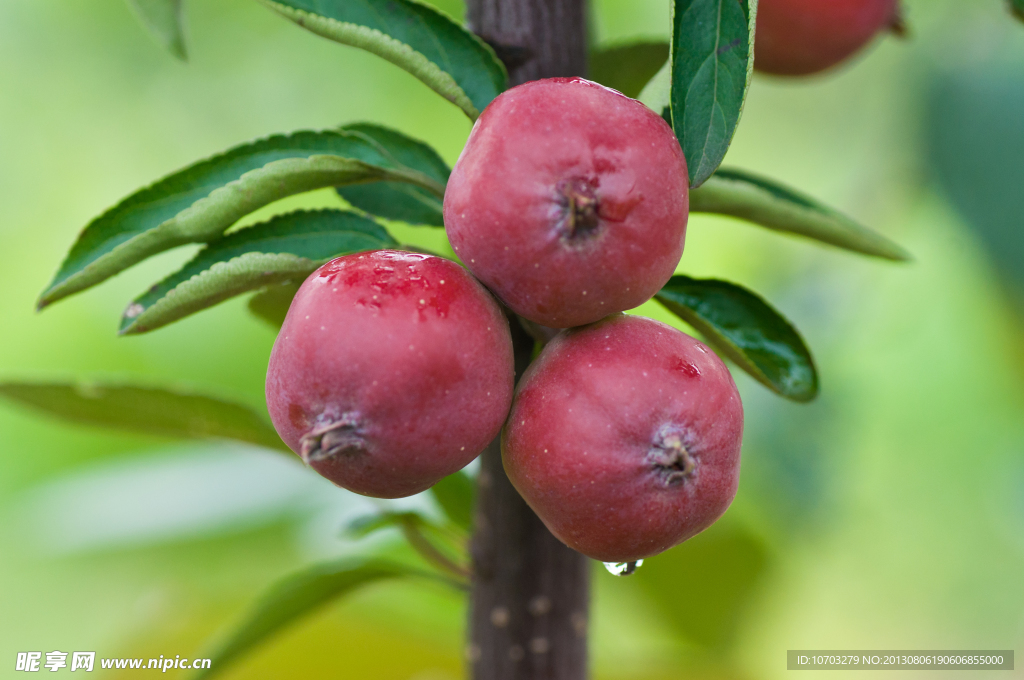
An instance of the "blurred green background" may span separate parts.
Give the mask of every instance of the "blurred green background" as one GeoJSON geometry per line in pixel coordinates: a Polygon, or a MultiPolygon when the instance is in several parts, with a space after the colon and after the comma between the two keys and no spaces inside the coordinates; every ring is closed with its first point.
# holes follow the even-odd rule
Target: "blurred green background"
{"type": "MultiPolygon", "coordinates": [[[[1011,20],[1001,0],[906,0],[911,40],[886,38],[840,72],[797,82],[756,77],[728,163],[785,181],[877,228],[914,252],[915,262],[896,266],[787,238],[730,219],[694,216],[680,272],[730,279],[758,291],[796,323],[815,352],[822,378],[822,396],[808,407],[787,403],[737,374],[748,417],[739,497],[723,520],[693,541],[649,561],[633,577],[615,578],[596,565],[592,651],[596,679],[775,678],[784,676],[787,648],[1024,648],[1024,69],[1024,26],[1011,20]]],[[[0,20],[0,378],[127,377],[192,385],[262,408],[263,375],[274,334],[235,300],[143,337],[116,338],[118,315],[130,299],[188,258],[195,247],[170,252],[37,315],[33,305],[80,228],[121,197],[177,168],[251,138],[360,120],[378,121],[430,142],[453,164],[471,126],[461,113],[402,71],[372,56],[316,38],[247,0],[187,3],[190,63],[177,63],[151,40],[121,0],[3,0],[0,20]]],[[[0,402],[0,677],[13,676],[16,651],[93,650],[101,657],[203,656],[265,587],[298,567],[335,555],[399,550],[397,533],[352,542],[340,533],[347,519],[378,506],[334,487],[282,455],[233,445],[181,443],[70,426],[0,402]]],[[[462,677],[464,599],[438,586],[387,582],[373,586],[288,630],[224,676],[447,680],[462,677]]],[[[668,0],[595,0],[593,22],[598,44],[668,35],[668,0]]],[[[441,248],[442,232],[397,226],[401,238],[441,248]]],[[[327,190],[284,202],[288,207],[340,204],[327,190]]],[[[436,513],[426,497],[396,503],[436,513]]],[[[434,3],[461,18],[459,0],[434,3]]],[[[653,304],[640,312],[667,318],[653,304]]]]}

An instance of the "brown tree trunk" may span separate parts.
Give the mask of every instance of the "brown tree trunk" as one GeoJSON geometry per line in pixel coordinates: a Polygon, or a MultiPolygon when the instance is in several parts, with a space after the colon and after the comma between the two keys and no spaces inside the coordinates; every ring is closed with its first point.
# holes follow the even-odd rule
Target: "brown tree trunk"
{"type": "Polygon", "coordinates": [[[587,64],[586,0],[467,0],[469,27],[493,47],[508,69],[512,86],[536,79],[561,76],[585,76],[587,64]]]}
{"type": "MultiPolygon", "coordinates": [[[[482,455],[474,535],[472,543],[473,573],[468,655],[472,680],[584,680],[587,676],[587,634],[589,614],[589,560],[555,539],[512,487],[503,470],[499,443],[495,440],[482,455]]],[[[585,0],[467,0],[470,27],[492,46],[509,69],[511,85],[545,77],[586,75],[585,0]]],[[[534,340],[512,319],[517,379],[529,364],[534,340]]]]}

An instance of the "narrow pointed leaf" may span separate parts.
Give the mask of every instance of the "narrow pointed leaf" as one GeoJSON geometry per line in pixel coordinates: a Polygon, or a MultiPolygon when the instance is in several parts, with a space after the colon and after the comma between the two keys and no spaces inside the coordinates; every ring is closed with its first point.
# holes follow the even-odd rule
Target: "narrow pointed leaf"
{"type": "Polygon", "coordinates": [[[379,223],[352,212],[336,210],[296,211],[278,216],[267,222],[240,230],[209,244],[181,269],[163,280],[131,303],[122,318],[120,333],[131,334],[150,331],[240,294],[276,284],[300,283],[319,266],[339,255],[396,246],[396,242],[379,223]]]}
{"type": "Polygon", "coordinates": [[[669,43],[660,41],[645,41],[621,45],[617,45],[593,51],[589,58],[589,78],[606,86],[615,89],[629,97],[636,98],[645,86],[665,64],[669,56],[669,43]]]}
{"type": "Polygon", "coordinates": [[[14,401],[70,422],[180,438],[222,438],[242,441],[280,450],[289,450],[265,419],[246,406],[215,398],[178,390],[113,383],[87,382],[69,383],[0,382],[0,395],[14,401]]]}
{"type": "Polygon", "coordinates": [[[457,105],[473,120],[507,85],[507,73],[491,48],[477,37],[434,8],[413,0],[260,0],[267,6],[312,32],[337,42],[366,50],[379,56],[414,75],[441,96],[457,105]]]}
{"type": "Polygon", "coordinates": [[[283,324],[288,310],[301,282],[294,281],[288,283],[269,286],[259,292],[250,299],[248,303],[249,311],[276,330],[280,329],[283,324]]]}
{"type": "Polygon", "coordinates": [[[182,0],[128,0],[128,4],[132,7],[142,22],[161,44],[176,57],[184,61],[188,58],[184,37],[182,15],[182,0]]]}
{"type": "MultiPolygon", "coordinates": [[[[384,218],[419,225],[443,226],[442,198],[420,187],[407,183],[383,181],[337,188],[339,195],[355,207],[368,213],[384,218]]],[[[388,128],[368,123],[358,123],[344,126],[343,130],[349,133],[363,136],[377,144],[399,164],[422,173],[435,181],[442,187],[446,185],[450,174],[450,168],[430,146],[388,128]]]]}
{"type": "Polygon", "coordinates": [[[400,564],[378,560],[363,560],[346,558],[315,566],[281,580],[260,599],[244,621],[230,636],[225,644],[213,656],[211,667],[197,674],[196,678],[209,678],[226,669],[233,662],[262,645],[266,640],[291,624],[362,587],[380,581],[413,576],[431,576],[400,564]]]}
{"type": "Polygon", "coordinates": [[[740,117],[752,73],[756,0],[674,0],[673,11],[671,114],[674,130],[681,143],[688,166],[691,186],[700,186],[719,166],[731,142],[740,117]]]}
{"type": "Polygon", "coordinates": [[[431,491],[435,499],[442,508],[449,519],[455,524],[468,532],[472,532],[475,500],[475,483],[466,473],[460,471],[443,478],[432,487],[431,491]]]}
{"type": "Polygon", "coordinates": [[[703,335],[708,344],[770,389],[791,400],[805,402],[814,398],[818,391],[817,373],[809,351],[799,334],[787,320],[757,295],[735,284],[718,280],[702,280],[676,275],[655,295],[658,301],[703,335]]]}
{"type": "Polygon", "coordinates": [[[884,236],[859,224],[846,216],[778,183],[750,173],[736,170],[720,169],[700,187],[690,192],[690,211],[730,215],[778,231],[795,234],[864,254],[897,261],[909,260],[910,256],[904,249],[884,236]]]}
{"type": "Polygon", "coordinates": [[[40,299],[40,307],[92,286],[154,254],[185,244],[215,240],[242,216],[283,197],[325,187],[380,180],[410,181],[443,197],[444,186],[423,174],[399,165],[377,145],[361,136],[339,131],[298,132],[288,136],[277,136],[240,146],[221,155],[188,167],[132,195],[88,225],[79,237],[52,282],[40,299]]]}

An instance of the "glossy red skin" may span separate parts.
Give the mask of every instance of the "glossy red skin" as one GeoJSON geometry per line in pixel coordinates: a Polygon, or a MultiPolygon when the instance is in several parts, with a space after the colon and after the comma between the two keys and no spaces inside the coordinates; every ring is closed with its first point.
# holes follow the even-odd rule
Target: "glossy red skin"
{"type": "Polygon", "coordinates": [[[897,17],[897,0],[760,0],[758,4],[755,44],[755,67],[758,71],[780,75],[806,75],[825,70],[845,60],[864,46],[879,32],[892,24],[897,17]]]}
{"type": "Polygon", "coordinates": [[[662,552],[706,529],[726,511],[737,490],[743,422],[742,404],[731,375],[721,360],[699,341],[657,321],[620,314],[587,327],[569,330],[550,342],[521,380],[502,439],[503,465],[514,486],[554,535],[573,549],[603,562],[630,562],[662,552]],[[663,432],[679,433],[696,466],[690,476],[670,484],[648,456],[663,432]]]}
{"type": "Polygon", "coordinates": [[[610,314],[638,306],[654,295],[673,273],[682,253],[688,212],[688,176],[682,152],[670,127],[649,108],[609,88],[581,79],[556,78],[526,83],[503,93],[486,108],[476,124],[448,182],[443,208],[448,239],[463,263],[516,313],[548,327],[563,328],[592,322],[610,314]],[[563,211],[559,183],[568,180],[586,180],[596,187],[599,223],[592,233],[576,239],[567,238],[558,225],[563,211]]]}
{"type": "Polygon", "coordinates": [[[391,499],[415,494],[470,463],[498,433],[510,407],[513,385],[513,356],[508,322],[493,297],[458,264],[438,257],[394,251],[380,251],[340,257],[322,266],[303,283],[292,303],[271,354],[266,383],[266,397],[272,421],[283,440],[299,454],[303,435],[347,414],[354,414],[365,450],[335,455],[309,465],[336,484],[364,495],[391,499]]]}

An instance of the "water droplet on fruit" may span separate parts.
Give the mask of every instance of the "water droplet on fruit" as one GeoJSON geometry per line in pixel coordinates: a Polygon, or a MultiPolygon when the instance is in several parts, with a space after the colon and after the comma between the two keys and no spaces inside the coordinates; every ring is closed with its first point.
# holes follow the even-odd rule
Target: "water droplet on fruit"
{"type": "Polygon", "coordinates": [[[674,361],[673,368],[681,372],[685,375],[691,378],[698,378],[702,375],[698,366],[691,362],[687,361],[677,356],[674,361]]]}
{"type": "Polygon", "coordinates": [[[616,576],[625,576],[632,575],[643,563],[643,559],[631,562],[605,562],[604,565],[608,572],[616,576]]]}

